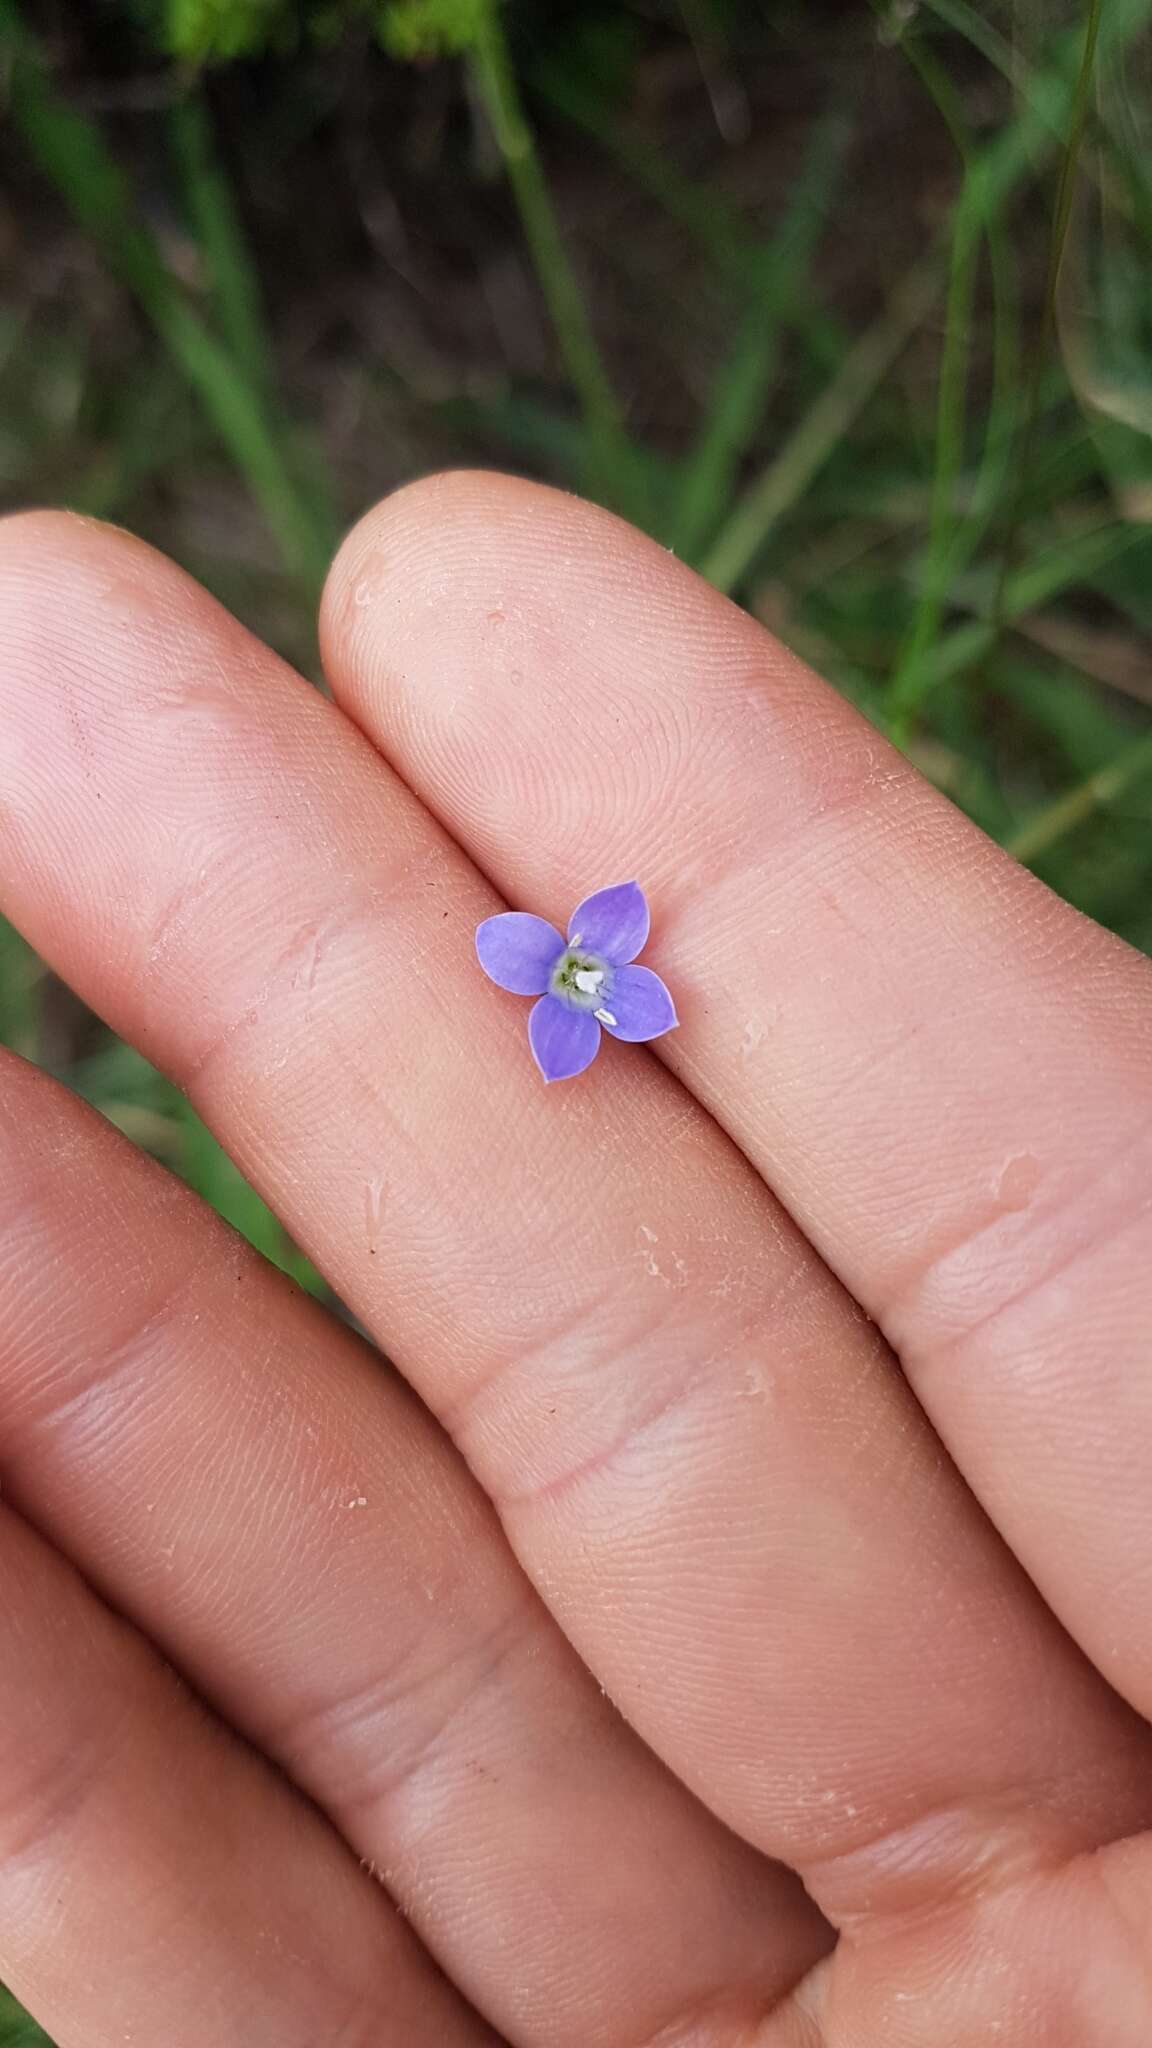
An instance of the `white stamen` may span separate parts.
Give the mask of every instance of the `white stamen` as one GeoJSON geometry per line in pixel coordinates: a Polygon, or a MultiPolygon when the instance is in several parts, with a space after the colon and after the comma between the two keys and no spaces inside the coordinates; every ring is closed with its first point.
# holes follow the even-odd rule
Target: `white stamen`
{"type": "Polygon", "coordinates": [[[604,971],[599,969],[581,969],[575,971],[573,975],[574,986],[583,994],[592,995],[598,994],[604,979],[604,971]]]}
{"type": "Polygon", "coordinates": [[[617,1024],[617,1018],[605,1008],[601,1008],[593,1013],[596,1019],[603,1024],[614,1026],[617,1024]]]}

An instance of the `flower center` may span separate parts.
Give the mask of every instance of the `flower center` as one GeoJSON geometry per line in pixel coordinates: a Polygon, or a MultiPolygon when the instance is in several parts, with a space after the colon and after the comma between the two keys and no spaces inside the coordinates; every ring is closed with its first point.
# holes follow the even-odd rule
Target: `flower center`
{"type": "Polygon", "coordinates": [[[571,1007],[591,1011],[602,1022],[614,1023],[615,1019],[605,1005],[611,986],[611,970],[606,962],[574,946],[568,946],[553,968],[549,991],[571,1007]]]}

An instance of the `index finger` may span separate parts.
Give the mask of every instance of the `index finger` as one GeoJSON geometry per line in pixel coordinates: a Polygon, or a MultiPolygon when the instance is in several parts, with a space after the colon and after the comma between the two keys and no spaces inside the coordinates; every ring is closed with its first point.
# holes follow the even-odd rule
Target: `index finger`
{"type": "Polygon", "coordinates": [[[619,519],[557,493],[497,476],[446,476],[406,490],[371,513],[345,545],[326,596],[326,657],[335,692],[512,902],[556,918],[596,883],[639,872],[655,902],[653,961],[674,988],[683,1028],[658,1043],[660,1056],[725,1126],[892,1342],[945,1440],[1033,1578],[1114,1684],[1152,1713],[1152,1546],[1147,1539],[1147,1477],[1152,1455],[1152,970],[1144,959],[1069,909],[977,831],[834,692],[728,601],[619,519]]]}

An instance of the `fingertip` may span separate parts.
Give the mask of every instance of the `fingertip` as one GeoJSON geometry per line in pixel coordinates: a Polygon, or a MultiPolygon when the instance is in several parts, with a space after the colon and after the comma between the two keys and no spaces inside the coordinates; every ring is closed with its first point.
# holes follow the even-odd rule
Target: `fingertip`
{"type": "Polygon", "coordinates": [[[22,572],[34,574],[64,559],[82,571],[92,560],[131,555],[158,561],[163,560],[144,542],[124,528],[63,507],[28,507],[0,515],[0,575],[9,578],[22,572]]]}
{"type": "Polygon", "coordinates": [[[122,528],[62,509],[40,508],[10,514],[0,520],[0,630],[6,655],[0,671],[0,715],[23,725],[39,723],[67,678],[80,679],[97,666],[100,650],[122,642],[120,676],[125,688],[143,663],[138,652],[142,625],[152,618],[170,615],[187,605],[193,580],[151,546],[122,528]]]}
{"type": "Polygon", "coordinates": [[[419,630],[423,615],[439,616],[452,640],[469,639],[482,657],[485,646],[503,652],[522,612],[537,607],[539,584],[555,569],[561,600],[569,573],[582,574],[587,558],[609,544],[617,562],[629,563],[631,553],[663,552],[619,517],[556,487],[495,471],[451,469],[409,482],[370,509],[347,534],[331,566],[320,605],[320,644],[333,687],[346,700],[370,694],[390,653],[405,672],[408,628],[419,630]]]}
{"type": "Polygon", "coordinates": [[[418,478],[399,487],[364,513],[345,536],[329,569],[320,603],[319,632],[324,660],[339,659],[347,642],[359,639],[364,613],[376,606],[397,572],[435,552],[438,540],[466,525],[488,528],[499,515],[500,502],[508,488],[515,489],[518,480],[487,471],[447,470],[418,478]]]}
{"type": "Polygon", "coordinates": [[[58,534],[69,534],[92,527],[100,527],[102,523],[63,507],[31,506],[0,513],[0,550],[6,556],[11,548],[18,550],[29,544],[36,546],[58,534]]]}
{"type": "MultiPolygon", "coordinates": [[[[20,667],[21,652],[30,634],[38,637],[42,629],[41,614],[50,589],[59,589],[64,563],[78,555],[81,560],[90,550],[89,523],[63,510],[36,508],[9,513],[0,520],[0,625],[5,645],[4,677],[9,680],[20,667]]],[[[45,624],[52,627],[51,607],[45,624]]]]}

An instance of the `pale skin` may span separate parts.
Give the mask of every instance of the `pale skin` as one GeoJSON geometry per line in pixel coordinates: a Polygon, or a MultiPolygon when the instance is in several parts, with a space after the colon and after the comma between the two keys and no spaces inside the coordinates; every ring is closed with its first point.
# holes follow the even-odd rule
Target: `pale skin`
{"type": "Polygon", "coordinates": [[[1152,969],[995,850],[800,663],[651,542],[575,500],[492,476],[422,482],[371,512],[343,546],[322,609],[330,702],[301,682],[176,568],[124,534],[58,514],[23,515],[0,532],[0,907],[95,1008],[172,1075],[396,1367],[293,1288],[96,1115],[8,1053],[0,1063],[0,1972],[64,2048],[479,2048],[1145,2048],[1152,2037],[1152,1416],[1152,969]],[[476,922],[508,904],[563,922],[583,893],[635,875],[653,905],[649,961],[673,990],[682,1026],[650,1050],[607,1042],[584,1078],[545,1089],[528,1057],[525,1005],[485,981],[471,950],[476,922]]]}

